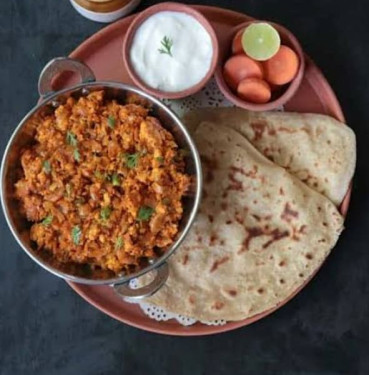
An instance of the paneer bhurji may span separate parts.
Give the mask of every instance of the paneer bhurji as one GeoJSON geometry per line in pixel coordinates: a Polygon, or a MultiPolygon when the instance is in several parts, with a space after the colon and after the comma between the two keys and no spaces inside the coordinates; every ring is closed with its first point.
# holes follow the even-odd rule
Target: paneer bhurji
{"type": "Polygon", "coordinates": [[[79,99],[69,98],[50,115],[45,115],[37,119],[35,144],[22,150],[21,161],[24,176],[16,184],[16,195],[20,202],[22,213],[32,224],[30,235],[39,248],[51,252],[56,259],[63,263],[76,262],[111,271],[117,274],[134,270],[144,262],[163,253],[175,240],[183,210],[181,201],[190,184],[190,177],[184,173],[185,165],[183,153],[178,147],[171,133],[164,129],[156,118],[150,116],[148,109],[141,105],[132,103],[120,104],[113,100],[104,100],[104,91],[97,91],[79,99]]]}

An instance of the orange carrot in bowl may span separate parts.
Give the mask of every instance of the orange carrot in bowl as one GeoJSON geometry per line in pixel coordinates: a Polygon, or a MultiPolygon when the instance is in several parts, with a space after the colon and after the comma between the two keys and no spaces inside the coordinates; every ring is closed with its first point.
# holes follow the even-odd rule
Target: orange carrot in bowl
{"type": "Polygon", "coordinates": [[[246,101],[259,104],[266,103],[270,100],[271,96],[271,89],[267,82],[259,78],[246,78],[240,82],[237,88],[237,92],[238,96],[246,101]]]}
{"type": "Polygon", "coordinates": [[[299,59],[296,53],[290,48],[284,45],[281,45],[277,53],[271,58],[267,60],[262,63],[264,69],[265,75],[265,79],[270,83],[276,85],[282,85],[290,82],[293,80],[297,73],[299,65],[299,59]]]}
{"type": "Polygon", "coordinates": [[[232,54],[235,54],[244,53],[244,50],[242,44],[242,35],[244,31],[244,29],[240,29],[235,35],[232,41],[232,54]]]}
{"type": "Polygon", "coordinates": [[[223,72],[224,78],[227,84],[235,91],[237,90],[237,87],[241,80],[251,77],[262,78],[263,76],[263,71],[261,63],[251,59],[245,55],[239,54],[241,55],[235,55],[228,59],[224,66],[223,72]]]}

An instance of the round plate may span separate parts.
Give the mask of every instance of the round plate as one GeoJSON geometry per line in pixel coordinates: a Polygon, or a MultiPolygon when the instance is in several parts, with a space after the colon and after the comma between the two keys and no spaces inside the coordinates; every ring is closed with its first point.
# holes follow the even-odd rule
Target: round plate
{"type": "MultiPolygon", "coordinates": [[[[150,318],[144,314],[138,305],[127,303],[120,299],[109,286],[93,286],[78,284],[70,282],[69,284],[77,293],[94,306],[117,320],[148,331],[166,334],[184,336],[191,336],[213,334],[232,330],[252,323],[268,315],[290,300],[307,284],[309,280],[285,300],[274,308],[244,320],[235,322],[230,322],[222,326],[210,326],[197,323],[191,326],[183,326],[173,320],[159,322],[150,318]]],[[[88,64],[94,72],[98,80],[112,80],[132,84],[124,67],[121,53],[124,34],[135,16],[134,14],[103,29],[82,43],[70,56],[78,59],[88,64]]],[[[339,120],[344,122],[344,117],[337,99],[328,83],[320,71],[309,58],[307,58],[305,74],[301,85],[297,93],[285,106],[285,110],[289,111],[319,113],[332,116],[339,120]]],[[[217,34],[221,49],[224,38],[234,25],[253,19],[243,14],[219,8],[204,6],[193,7],[203,13],[212,24],[217,34]]],[[[341,206],[341,211],[344,216],[348,207],[350,190],[341,206]]],[[[57,85],[70,86],[71,80],[66,77],[57,85]]]]}

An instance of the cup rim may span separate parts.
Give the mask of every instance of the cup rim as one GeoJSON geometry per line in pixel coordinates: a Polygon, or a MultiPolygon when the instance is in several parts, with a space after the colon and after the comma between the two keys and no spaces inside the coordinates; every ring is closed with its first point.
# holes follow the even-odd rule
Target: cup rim
{"type": "Polygon", "coordinates": [[[287,41],[286,45],[293,49],[297,54],[299,58],[299,67],[295,78],[291,81],[283,94],[270,102],[259,104],[245,101],[234,94],[225,81],[223,74],[223,66],[224,62],[229,56],[229,45],[227,52],[219,62],[215,72],[215,79],[220,90],[227,99],[237,106],[248,110],[257,111],[266,111],[275,109],[287,103],[296,93],[302,81],[305,70],[305,59],[303,50],[301,45],[293,33],[283,26],[276,23],[264,20],[252,20],[241,23],[233,28],[230,33],[231,41],[237,32],[243,29],[253,23],[268,23],[276,29],[280,35],[282,43],[287,41]]]}
{"type": "Polygon", "coordinates": [[[219,56],[219,45],[217,36],[210,22],[198,11],[188,5],[172,2],[166,2],[157,4],[146,9],[136,16],[130,25],[125,35],[122,48],[123,60],[127,71],[134,84],[136,85],[142,90],[155,97],[170,99],[177,99],[189,96],[201,90],[211,78],[215,71],[218,64],[219,56]],[[140,25],[150,17],[155,14],[164,11],[171,11],[185,13],[195,18],[205,29],[208,33],[212,41],[213,51],[212,60],[207,74],[196,84],[184,90],[173,92],[169,92],[156,89],[146,84],[135,71],[130,60],[130,49],[135,33],[140,25]]]}

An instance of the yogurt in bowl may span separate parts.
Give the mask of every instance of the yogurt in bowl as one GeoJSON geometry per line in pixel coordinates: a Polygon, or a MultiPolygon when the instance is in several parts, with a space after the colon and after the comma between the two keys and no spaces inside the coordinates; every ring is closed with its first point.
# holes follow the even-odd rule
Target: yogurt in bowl
{"type": "Polygon", "coordinates": [[[133,68],[145,83],[158,90],[169,92],[176,92],[185,90],[199,83],[207,74],[211,65],[213,54],[212,42],[209,34],[203,26],[193,17],[182,12],[165,11],[154,14],[142,23],[136,31],[130,51],[130,58],[133,68]]]}
{"type": "Polygon", "coordinates": [[[210,78],[216,66],[218,58],[218,43],[214,32],[210,24],[200,13],[185,5],[173,3],[162,3],[147,9],[136,17],[127,33],[123,49],[124,60],[128,71],[134,83],[147,92],[153,95],[164,98],[179,98],[188,96],[200,90],[210,78]]]}

